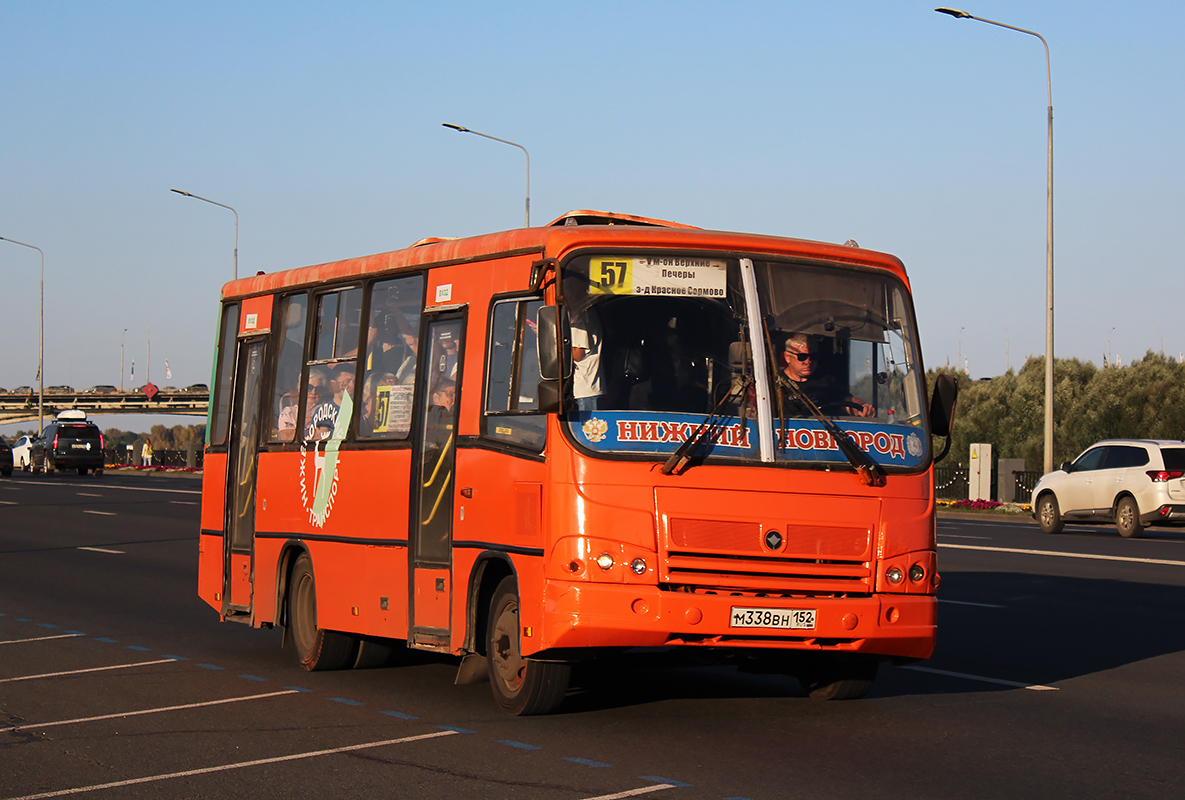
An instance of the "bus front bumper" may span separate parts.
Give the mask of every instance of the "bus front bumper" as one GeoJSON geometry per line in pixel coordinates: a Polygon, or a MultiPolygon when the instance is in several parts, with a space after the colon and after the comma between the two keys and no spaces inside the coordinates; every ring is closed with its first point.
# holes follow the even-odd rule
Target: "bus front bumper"
{"type": "MultiPolygon", "coordinates": [[[[900,594],[837,598],[779,598],[663,591],[654,587],[552,581],[548,584],[541,636],[534,638],[539,649],[570,648],[687,646],[706,647],[780,649],[863,653],[898,658],[927,658],[932,654],[936,633],[936,600],[932,595],[900,594]],[[811,616],[790,612],[813,611],[813,628],[760,627],[762,618],[800,624],[811,616]],[[746,613],[740,609],[774,613],[746,613]]],[[[523,639],[524,650],[528,648],[530,639],[523,639]]]]}

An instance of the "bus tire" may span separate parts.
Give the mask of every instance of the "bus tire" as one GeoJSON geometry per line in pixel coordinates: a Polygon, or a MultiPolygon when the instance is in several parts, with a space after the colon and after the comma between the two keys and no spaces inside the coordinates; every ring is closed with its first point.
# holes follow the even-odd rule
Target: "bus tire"
{"type": "Polygon", "coordinates": [[[316,589],[311,560],[307,554],[301,554],[293,566],[288,594],[288,623],[294,648],[300,665],[307,671],[318,671],[342,669],[353,665],[357,644],[354,637],[343,633],[317,628],[316,603],[316,589]]]}
{"type": "Polygon", "coordinates": [[[871,688],[875,680],[878,668],[878,661],[857,656],[847,656],[826,659],[799,674],[799,680],[804,689],[811,698],[819,700],[851,700],[863,698],[871,688]]]}
{"type": "Polygon", "coordinates": [[[486,649],[490,680],[495,701],[505,711],[520,716],[547,714],[557,709],[566,695],[571,673],[571,665],[567,663],[540,661],[522,655],[520,638],[519,605],[516,582],[513,577],[506,577],[499,584],[492,597],[486,632],[486,649]]]}

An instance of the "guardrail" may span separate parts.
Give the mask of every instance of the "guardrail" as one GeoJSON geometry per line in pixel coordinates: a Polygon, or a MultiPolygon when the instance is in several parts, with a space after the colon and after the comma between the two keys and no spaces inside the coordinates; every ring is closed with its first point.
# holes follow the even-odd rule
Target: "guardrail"
{"type": "MultiPolygon", "coordinates": [[[[45,393],[43,401],[43,414],[48,419],[65,409],[79,409],[91,414],[173,414],[193,416],[206,416],[210,400],[206,393],[178,391],[158,392],[151,400],[141,391],[108,393],[45,393]]],[[[0,422],[7,423],[38,420],[38,395],[17,394],[0,392],[0,422]]]]}

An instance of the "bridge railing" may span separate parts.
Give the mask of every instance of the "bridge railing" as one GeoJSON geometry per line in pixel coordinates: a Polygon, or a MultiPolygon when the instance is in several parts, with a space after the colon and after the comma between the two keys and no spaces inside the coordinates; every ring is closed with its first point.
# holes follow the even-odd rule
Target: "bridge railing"
{"type": "MultiPolygon", "coordinates": [[[[159,449],[153,451],[153,466],[202,468],[204,451],[199,447],[192,451],[181,449],[159,449]]],[[[125,448],[108,448],[104,450],[105,464],[117,466],[141,466],[141,460],[139,447],[129,451],[125,448]]]]}

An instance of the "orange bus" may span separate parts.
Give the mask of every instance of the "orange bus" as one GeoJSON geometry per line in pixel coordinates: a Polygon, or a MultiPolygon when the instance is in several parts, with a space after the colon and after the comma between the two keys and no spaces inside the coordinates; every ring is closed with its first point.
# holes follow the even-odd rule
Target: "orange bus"
{"type": "Polygon", "coordinates": [[[542,226],[461,239],[425,239],[406,249],[235,280],[224,287],[203,476],[198,593],[226,620],[284,629],[284,641],[309,671],[394,664],[408,648],[460,656],[458,682],[490,681],[499,706],[514,714],[545,714],[561,705],[574,664],[597,653],[634,648],[676,648],[798,678],[810,695],[834,700],[863,696],[881,661],[927,659],[935,645],[937,588],[932,436],[948,436],[956,387],[942,378],[928,401],[908,279],[898,259],[854,246],[709,230],[639,217],[579,210],[542,226]]]}

